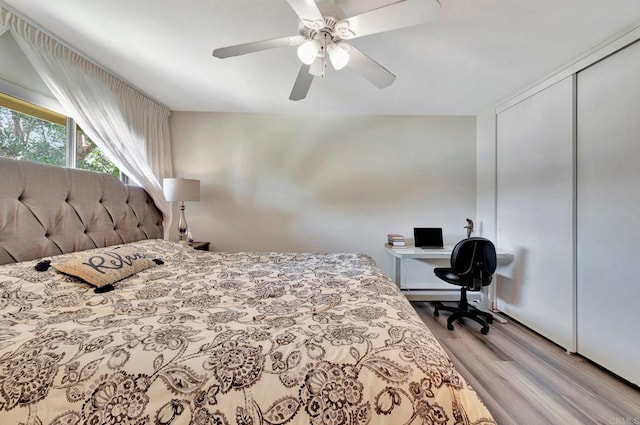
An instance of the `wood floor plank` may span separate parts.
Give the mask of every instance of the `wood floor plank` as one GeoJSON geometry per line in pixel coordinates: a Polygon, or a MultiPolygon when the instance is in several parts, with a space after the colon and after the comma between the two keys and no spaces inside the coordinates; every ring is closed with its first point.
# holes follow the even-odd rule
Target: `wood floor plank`
{"type": "Polygon", "coordinates": [[[433,333],[448,353],[459,372],[478,393],[500,425],[587,424],[623,425],[640,423],[640,389],[619,378],[578,355],[568,354],[565,350],[511,319],[506,325],[494,322],[488,335],[481,335],[479,325],[468,320],[463,324],[454,324],[454,332],[446,329],[446,312],[436,319],[431,304],[417,302],[412,304],[425,324],[433,333]]]}
{"type": "Polygon", "coordinates": [[[525,368],[520,364],[516,362],[504,362],[500,365],[505,371],[510,378],[516,391],[525,394],[528,401],[536,413],[530,417],[528,423],[535,424],[540,424],[545,423],[552,424],[575,425],[584,425],[594,422],[574,405],[566,402],[557,392],[549,389],[548,385],[540,377],[537,372],[525,368]]]}

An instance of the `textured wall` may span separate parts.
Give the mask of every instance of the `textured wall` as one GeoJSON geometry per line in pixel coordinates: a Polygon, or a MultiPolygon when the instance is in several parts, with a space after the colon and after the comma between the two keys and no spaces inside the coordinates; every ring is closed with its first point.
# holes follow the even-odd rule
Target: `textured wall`
{"type": "MultiPolygon", "coordinates": [[[[382,248],[388,232],[398,232],[410,237],[414,226],[444,227],[445,241],[454,242],[464,237],[465,217],[475,217],[476,193],[476,176],[475,117],[436,117],[292,115],[175,112],[171,116],[174,169],[177,176],[202,180],[202,202],[187,204],[187,217],[196,239],[211,241],[216,251],[359,251],[371,255],[386,272],[390,273],[392,262],[382,248]]],[[[408,265],[407,281],[433,279],[431,272],[413,272],[425,264],[408,265]]]]}

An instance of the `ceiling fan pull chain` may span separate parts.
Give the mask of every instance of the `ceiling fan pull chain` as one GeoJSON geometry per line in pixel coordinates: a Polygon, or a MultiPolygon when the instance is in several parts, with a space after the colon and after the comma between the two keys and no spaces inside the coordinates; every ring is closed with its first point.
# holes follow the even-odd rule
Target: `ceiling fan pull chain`
{"type": "Polygon", "coordinates": [[[327,53],[327,39],[329,35],[326,31],[323,35],[323,41],[321,49],[322,64],[322,68],[321,77],[324,77],[325,75],[327,65],[326,61],[327,53]]]}

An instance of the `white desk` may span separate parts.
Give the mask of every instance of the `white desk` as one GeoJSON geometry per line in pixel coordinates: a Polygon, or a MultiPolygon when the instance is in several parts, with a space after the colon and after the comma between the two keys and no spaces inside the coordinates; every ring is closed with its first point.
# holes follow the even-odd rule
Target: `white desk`
{"type": "MultiPolygon", "coordinates": [[[[407,298],[411,301],[459,301],[459,290],[455,295],[451,296],[451,291],[445,291],[437,289],[409,289],[403,286],[402,272],[404,260],[409,259],[440,260],[449,260],[453,249],[453,244],[440,249],[427,249],[417,248],[412,246],[400,249],[396,249],[385,246],[386,251],[395,258],[393,271],[395,282],[407,298]]],[[[495,296],[489,297],[489,290],[486,286],[479,295],[480,299],[480,307],[486,310],[495,310],[495,296]]],[[[497,256],[498,264],[507,264],[513,261],[513,255],[505,251],[497,250],[497,256]]],[[[496,285],[492,285],[494,289],[496,285]]]]}

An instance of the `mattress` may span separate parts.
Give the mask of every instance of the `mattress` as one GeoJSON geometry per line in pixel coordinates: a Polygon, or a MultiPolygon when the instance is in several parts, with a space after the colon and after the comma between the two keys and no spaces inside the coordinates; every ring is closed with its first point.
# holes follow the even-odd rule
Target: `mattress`
{"type": "MultiPolygon", "coordinates": [[[[397,288],[365,254],[258,253],[214,253],[194,250],[186,245],[155,239],[126,244],[161,263],[114,283],[112,291],[96,293],[91,285],[50,267],[36,272],[37,260],[0,266],[0,424],[13,424],[387,424],[495,424],[477,394],[458,373],[445,352],[397,288]]],[[[47,258],[54,265],[101,251],[93,250],[47,258]]]]}

